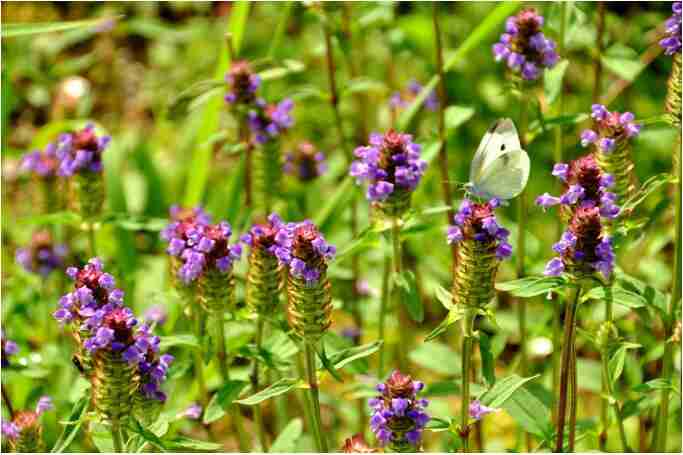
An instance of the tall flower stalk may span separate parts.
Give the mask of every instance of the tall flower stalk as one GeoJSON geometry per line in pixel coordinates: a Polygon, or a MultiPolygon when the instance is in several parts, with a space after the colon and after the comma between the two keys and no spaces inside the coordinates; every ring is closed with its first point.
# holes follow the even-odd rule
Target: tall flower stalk
{"type": "Polygon", "coordinates": [[[461,422],[458,430],[460,435],[463,452],[467,452],[469,448],[470,423],[469,419],[470,399],[470,385],[473,342],[475,336],[474,325],[476,316],[481,313],[495,296],[494,281],[500,261],[509,257],[513,250],[508,242],[509,232],[498,224],[494,211],[498,204],[496,199],[483,203],[478,203],[465,199],[453,219],[454,224],[449,227],[447,239],[450,244],[457,245],[457,254],[453,276],[453,303],[464,311],[462,322],[462,373],[461,422]]]}
{"type": "MultiPolygon", "coordinates": [[[[195,325],[195,333],[198,338],[204,336],[203,323],[205,319],[214,326],[218,345],[218,357],[221,374],[225,382],[230,380],[228,357],[226,349],[224,314],[235,310],[233,263],[240,258],[242,250],[241,244],[230,244],[229,239],[232,234],[231,226],[225,221],[215,224],[210,224],[209,216],[200,209],[184,210],[174,206],[171,210],[172,222],[162,231],[162,236],[169,244],[167,251],[171,257],[171,267],[175,272],[175,282],[181,293],[189,298],[195,325]]],[[[237,405],[231,405],[230,410],[241,450],[247,450],[248,442],[242,423],[242,417],[237,405]]],[[[207,400],[207,392],[203,377],[203,362],[201,353],[197,352],[195,356],[195,367],[203,399],[207,400]]]]}
{"type": "MultiPolygon", "coordinates": [[[[255,224],[248,233],[242,236],[242,240],[250,249],[248,258],[249,266],[246,283],[246,303],[256,318],[256,329],[255,342],[257,351],[261,351],[265,322],[268,317],[278,310],[280,303],[280,296],[283,286],[283,267],[279,262],[275,253],[277,248],[276,237],[284,224],[277,214],[271,214],[268,218],[268,222],[263,224],[255,224]]],[[[263,423],[261,406],[257,404],[254,408],[254,418],[258,436],[263,452],[268,450],[266,433],[263,423]]],[[[257,393],[260,389],[258,360],[254,360],[250,377],[253,394],[257,393]]]]}
{"type": "Polygon", "coordinates": [[[159,337],[153,335],[146,324],[139,325],[131,310],[123,304],[123,292],[115,286],[114,277],[104,271],[100,260],[94,257],[81,269],[69,267],[66,274],[75,281],[74,290],[66,294],[60,299],[59,308],[53,315],[62,325],[68,325],[78,348],[76,355],[86,377],[91,382],[92,402],[99,418],[110,426],[115,452],[125,451],[122,433],[130,418],[134,417],[148,425],[157,419],[159,410],[158,402],[166,402],[166,395],[159,389],[165,380],[168,368],[173,360],[173,355],[159,355],[159,337]]]}
{"type": "MultiPolygon", "coordinates": [[[[672,69],[668,84],[668,88],[665,105],[670,124],[677,130],[677,142],[674,146],[672,161],[674,169],[675,182],[673,191],[675,200],[674,213],[674,258],[672,270],[672,287],[665,329],[666,339],[662,374],[665,380],[671,380],[674,372],[674,336],[675,318],[678,313],[681,300],[682,249],[681,228],[681,199],[683,191],[681,169],[681,72],[681,30],[683,18],[683,11],[682,2],[677,1],[672,4],[673,15],[666,21],[666,36],[659,42],[665,50],[665,54],[673,56],[672,69]]],[[[653,445],[656,451],[666,452],[669,424],[668,416],[669,412],[670,390],[666,388],[660,392],[660,404],[657,424],[656,439],[653,445]]]]}
{"type": "Polygon", "coordinates": [[[328,263],[334,258],[337,249],[327,242],[314,224],[308,220],[298,223],[289,223],[281,227],[276,236],[276,245],[273,249],[281,265],[287,269],[286,285],[288,298],[287,317],[290,326],[303,345],[305,364],[305,380],[309,386],[310,400],[307,404],[310,408],[316,445],[319,452],[328,452],[328,442],[322,427],[315,353],[320,340],[331,324],[331,286],[326,275],[328,263]]]}
{"type": "MultiPolygon", "coordinates": [[[[393,280],[397,311],[401,311],[403,294],[397,285],[403,278],[402,256],[400,235],[403,215],[409,210],[412,196],[428,164],[420,158],[421,147],[412,141],[412,136],[391,130],[383,135],[372,133],[369,138],[369,145],[357,147],[354,153],[358,159],[351,164],[349,173],[360,183],[365,181],[369,184],[365,195],[370,202],[376,219],[389,218],[391,225],[391,241],[393,250],[394,276],[393,280]]],[[[386,316],[386,306],[382,306],[379,318],[380,333],[384,333],[384,327],[386,316]]],[[[383,347],[381,347],[380,356],[379,377],[383,376],[383,347]]]]}

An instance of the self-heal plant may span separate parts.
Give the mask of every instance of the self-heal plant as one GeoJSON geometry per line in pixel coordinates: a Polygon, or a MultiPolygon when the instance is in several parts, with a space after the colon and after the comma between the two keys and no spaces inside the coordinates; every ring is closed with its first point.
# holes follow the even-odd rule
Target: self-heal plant
{"type": "Polygon", "coordinates": [[[306,380],[308,382],[312,408],[311,412],[313,429],[318,451],[327,452],[328,448],[327,439],[322,430],[315,354],[318,343],[331,324],[331,286],[327,276],[327,266],[336,254],[336,248],[329,244],[311,221],[307,220],[299,223],[288,223],[280,228],[275,237],[276,245],[273,250],[279,261],[287,270],[286,286],[288,299],[287,318],[290,326],[297,337],[301,340],[304,349],[306,380]]]}
{"type": "Polygon", "coordinates": [[[682,98],[681,81],[682,74],[681,53],[681,34],[683,17],[682,12],[682,1],[677,1],[672,4],[673,15],[665,22],[666,32],[666,36],[660,41],[660,45],[664,48],[666,55],[673,56],[671,73],[668,82],[668,88],[665,103],[666,110],[671,124],[680,129],[681,125],[681,102],[682,98]]]}
{"type": "Polygon", "coordinates": [[[484,203],[479,203],[464,199],[447,233],[447,242],[458,245],[454,267],[452,292],[453,303],[464,311],[462,322],[462,392],[461,421],[459,431],[464,449],[468,449],[470,429],[470,396],[469,387],[471,372],[471,354],[474,337],[474,318],[482,312],[495,296],[494,282],[499,262],[511,256],[512,248],[508,241],[509,231],[499,224],[494,212],[499,205],[499,201],[495,199],[484,203]]]}
{"type": "Polygon", "coordinates": [[[621,202],[635,191],[637,181],[631,154],[631,141],[638,136],[641,130],[641,125],[636,123],[634,114],[630,112],[611,112],[604,106],[600,104],[593,104],[591,108],[592,128],[584,130],[581,134],[581,145],[585,147],[592,146],[595,159],[600,167],[604,172],[613,176],[615,184],[614,191],[621,202]]]}
{"type": "Polygon", "coordinates": [[[311,142],[306,141],[301,143],[293,150],[287,153],[283,167],[285,173],[295,177],[302,182],[309,182],[319,177],[327,172],[327,164],[325,154],[317,149],[311,142]]]}
{"type": "Polygon", "coordinates": [[[68,251],[66,246],[61,244],[55,244],[49,231],[45,230],[41,230],[33,233],[30,244],[23,248],[19,248],[16,253],[16,260],[27,272],[34,273],[47,277],[54,269],[62,268],[68,251]]]}
{"type": "Polygon", "coordinates": [[[256,101],[256,94],[261,82],[260,76],[252,71],[251,65],[246,60],[241,60],[232,63],[231,67],[225,78],[229,88],[228,92],[225,96],[225,101],[235,106],[248,106],[256,101]]]}
{"type": "Polygon", "coordinates": [[[514,73],[519,73],[525,81],[533,81],[539,78],[543,69],[554,67],[559,58],[556,49],[555,42],[545,36],[541,29],[544,23],[544,18],[533,9],[524,9],[514,16],[509,17],[506,22],[505,33],[501,35],[500,41],[492,46],[493,54],[496,61],[505,61],[509,69],[514,73]]]}
{"type": "Polygon", "coordinates": [[[421,452],[422,433],[430,418],[426,411],[428,400],[416,396],[424,389],[424,383],[414,380],[408,375],[395,370],[386,382],[378,384],[377,390],[380,394],[376,397],[369,400],[368,404],[372,410],[370,422],[371,429],[382,446],[387,446],[390,451],[397,452],[421,452]]]}
{"type": "Polygon", "coordinates": [[[2,421],[1,426],[1,430],[2,434],[7,441],[12,452],[33,453],[45,452],[45,447],[42,434],[43,430],[40,420],[41,415],[54,408],[50,396],[42,396],[37,402],[35,410],[16,411],[9,421],[2,421]]]}

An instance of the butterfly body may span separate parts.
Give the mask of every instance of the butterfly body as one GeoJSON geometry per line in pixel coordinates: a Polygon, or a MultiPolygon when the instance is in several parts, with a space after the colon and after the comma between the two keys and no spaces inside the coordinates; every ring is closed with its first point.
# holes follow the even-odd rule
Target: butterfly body
{"type": "Polygon", "coordinates": [[[473,158],[470,169],[470,181],[465,186],[466,190],[475,196],[487,199],[496,198],[502,200],[509,200],[519,195],[524,189],[528,180],[530,168],[530,161],[527,153],[522,149],[517,131],[511,119],[499,119],[486,132],[473,158]]]}

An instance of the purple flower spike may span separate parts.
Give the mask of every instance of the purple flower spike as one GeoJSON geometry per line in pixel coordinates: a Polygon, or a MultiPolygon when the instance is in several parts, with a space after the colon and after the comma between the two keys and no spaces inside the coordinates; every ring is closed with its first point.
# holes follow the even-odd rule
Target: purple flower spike
{"type": "Polygon", "coordinates": [[[495,61],[505,61],[509,69],[520,74],[524,80],[533,81],[538,79],[543,69],[555,66],[559,59],[554,41],[546,37],[541,30],[544,20],[534,9],[526,9],[513,16],[509,17],[506,22],[505,33],[501,35],[499,42],[493,45],[492,50],[495,61]]]}
{"type": "Polygon", "coordinates": [[[682,46],[681,43],[681,31],[683,18],[681,12],[682,9],[680,0],[672,3],[672,16],[665,22],[665,37],[659,41],[660,46],[663,48],[666,55],[680,54],[682,46]]]}
{"type": "Polygon", "coordinates": [[[248,113],[248,124],[253,136],[253,141],[257,144],[264,144],[274,140],[293,126],[294,122],[291,112],[294,107],[294,102],[287,98],[275,105],[267,105],[264,100],[259,100],[254,104],[254,108],[248,113]]]}
{"type": "Polygon", "coordinates": [[[274,238],[275,242],[271,249],[280,263],[288,268],[289,272],[295,277],[303,280],[310,284],[315,284],[326,269],[328,263],[335,257],[336,249],[333,245],[329,244],[311,221],[307,220],[299,223],[288,223],[280,226],[274,238]]]}
{"type": "Polygon", "coordinates": [[[494,213],[494,209],[499,206],[499,201],[494,199],[485,203],[474,203],[466,198],[462,202],[458,211],[454,217],[454,225],[449,226],[447,234],[447,240],[449,244],[456,244],[468,240],[473,240],[484,243],[489,243],[496,252],[496,256],[500,260],[510,257],[512,250],[512,246],[506,241],[510,232],[500,226],[494,213]]]}

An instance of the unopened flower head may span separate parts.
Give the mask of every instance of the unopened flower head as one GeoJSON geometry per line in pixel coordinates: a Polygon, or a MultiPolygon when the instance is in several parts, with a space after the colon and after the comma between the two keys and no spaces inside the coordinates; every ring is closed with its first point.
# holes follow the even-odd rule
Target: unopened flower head
{"type": "Polygon", "coordinates": [[[591,108],[591,116],[593,120],[593,128],[585,130],[581,133],[581,144],[585,147],[593,143],[601,153],[610,154],[620,143],[626,142],[630,139],[639,135],[641,129],[641,125],[634,122],[635,117],[633,113],[629,112],[620,113],[615,111],[611,113],[604,105],[598,104],[593,104],[591,108]]]}
{"type": "Polygon", "coordinates": [[[294,107],[294,103],[291,99],[287,98],[276,104],[267,104],[264,100],[260,99],[255,102],[255,108],[249,111],[248,116],[248,123],[253,136],[254,142],[258,144],[264,144],[275,139],[292,127],[294,122],[291,112],[294,107]]]}
{"type": "Polygon", "coordinates": [[[370,424],[373,432],[382,446],[389,445],[391,449],[412,448],[414,452],[419,451],[421,443],[423,430],[430,419],[425,410],[428,405],[428,401],[417,397],[418,393],[424,388],[424,383],[413,380],[409,375],[405,375],[395,370],[386,382],[378,385],[377,390],[380,394],[368,402],[372,410],[370,424]]]}
{"type": "Polygon", "coordinates": [[[112,139],[108,136],[97,136],[94,125],[90,124],[81,130],[71,133],[62,134],[58,139],[56,146],[56,155],[60,162],[58,171],[58,175],[68,177],[76,174],[93,173],[100,173],[103,168],[102,155],[112,139]]]}
{"type": "Polygon", "coordinates": [[[604,172],[597,163],[595,157],[591,154],[579,158],[569,163],[559,163],[554,166],[552,174],[563,182],[564,193],[558,197],[545,193],[536,199],[536,204],[546,209],[556,205],[561,205],[573,209],[577,207],[599,207],[601,215],[606,218],[616,218],[619,214],[620,210],[616,203],[617,195],[609,190],[616,184],[613,176],[604,172]]]}
{"type": "Polygon", "coordinates": [[[273,250],[280,263],[288,268],[290,275],[311,284],[317,283],[326,270],[328,263],[335,257],[336,249],[333,245],[329,244],[311,221],[306,220],[299,223],[286,223],[279,231],[276,236],[276,245],[273,250]]]}
{"type": "Polygon", "coordinates": [[[309,142],[302,142],[294,150],[289,152],[285,157],[285,163],[283,167],[284,172],[295,177],[304,182],[311,181],[324,174],[328,168],[325,155],[322,151],[317,150],[315,146],[309,142]]]}
{"type": "Polygon", "coordinates": [[[229,86],[229,90],[224,99],[229,103],[235,105],[248,105],[255,101],[256,97],[256,92],[260,85],[260,77],[252,71],[250,64],[247,61],[241,60],[233,63],[225,78],[229,86]]]}
{"type": "MultiPolygon", "coordinates": [[[[427,162],[420,158],[421,146],[412,142],[412,136],[391,130],[383,135],[374,133],[369,136],[369,145],[357,147],[354,153],[357,158],[351,165],[349,174],[356,178],[357,183],[367,182],[368,186],[366,194],[367,199],[372,202],[382,202],[388,204],[403,199],[411,194],[416,188],[427,167],[427,162]]],[[[407,207],[400,207],[400,211],[406,211],[407,207]]]]}
{"type": "Polygon", "coordinates": [[[372,448],[368,445],[361,434],[357,434],[352,437],[348,438],[344,441],[344,445],[340,448],[339,452],[344,453],[376,453],[380,451],[378,449],[372,448]]]}
{"type": "Polygon", "coordinates": [[[493,54],[496,61],[504,60],[510,70],[521,75],[524,80],[533,81],[539,78],[543,69],[554,67],[559,58],[556,49],[556,43],[544,35],[541,29],[545,19],[533,9],[524,9],[514,16],[510,16],[506,22],[506,31],[500,36],[500,41],[493,46],[493,54]]]}
{"type": "Polygon", "coordinates": [[[681,34],[683,17],[682,12],[682,1],[676,1],[672,3],[672,16],[668,18],[665,24],[665,37],[658,42],[664,50],[666,55],[670,55],[681,54],[681,50],[682,46],[681,41],[681,34]]]}
{"type": "Polygon", "coordinates": [[[473,202],[468,199],[464,199],[461,204],[457,214],[454,217],[454,224],[449,227],[447,235],[448,244],[458,244],[464,241],[471,240],[481,243],[483,245],[488,245],[490,250],[495,250],[496,256],[499,260],[503,260],[511,256],[512,248],[507,240],[510,234],[508,230],[499,225],[495,215],[494,210],[499,204],[498,200],[494,199],[484,203],[477,203],[473,202]]]}
{"type": "Polygon", "coordinates": [[[60,161],[57,155],[57,145],[54,143],[50,143],[42,150],[35,150],[24,155],[21,161],[21,168],[26,171],[30,172],[41,178],[48,179],[56,177],[60,166],[60,161]]]}
{"type": "Polygon", "coordinates": [[[35,232],[32,236],[30,244],[26,247],[18,249],[16,253],[16,260],[26,271],[38,274],[44,277],[48,275],[54,270],[63,267],[67,253],[67,249],[65,245],[56,245],[53,241],[52,236],[49,231],[45,230],[35,232]]]}
{"type": "Polygon", "coordinates": [[[19,348],[16,342],[10,340],[5,337],[4,330],[0,334],[1,339],[2,367],[6,367],[9,366],[11,357],[15,355],[19,352],[19,348]]]}
{"type": "MultiPolygon", "coordinates": [[[[391,108],[396,109],[403,109],[409,106],[411,102],[415,99],[423,88],[423,86],[417,80],[411,80],[405,90],[395,92],[391,97],[389,103],[391,108]]],[[[439,101],[436,93],[433,89],[426,98],[424,102],[425,108],[431,111],[436,111],[439,105],[439,101]]]]}
{"type": "Polygon", "coordinates": [[[596,272],[601,273],[605,278],[609,278],[613,270],[615,256],[613,251],[611,239],[605,232],[602,225],[600,209],[596,207],[578,207],[573,213],[567,229],[562,235],[560,241],[553,245],[553,250],[559,255],[547,263],[544,274],[550,276],[557,276],[567,272],[578,277],[596,272]]]}

